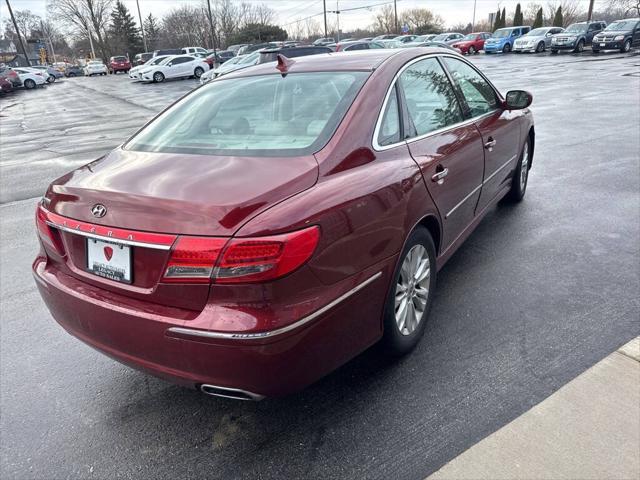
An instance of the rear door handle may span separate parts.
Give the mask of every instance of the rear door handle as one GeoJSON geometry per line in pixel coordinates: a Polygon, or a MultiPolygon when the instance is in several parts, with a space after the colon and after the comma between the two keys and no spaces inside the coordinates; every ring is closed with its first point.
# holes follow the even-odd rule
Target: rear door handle
{"type": "Polygon", "coordinates": [[[490,152],[495,146],[497,142],[491,137],[489,137],[489,139],[484,145],[485,149],[488,149],[490,152]]]}
{"type": "Polygon", "coordinates": [[[448,168],[444,168],[443,170],[438,172],[434,174],[431,178],[433,182],[437,182],[438,184],[442,184],[444,180],[444,178],[448,175],[449,171],[448,168]]]}

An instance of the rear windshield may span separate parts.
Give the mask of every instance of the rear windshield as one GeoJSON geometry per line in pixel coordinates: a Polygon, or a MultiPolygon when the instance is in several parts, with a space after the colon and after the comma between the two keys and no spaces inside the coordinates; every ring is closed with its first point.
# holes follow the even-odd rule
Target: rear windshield
{"type": "Polygon", "coordinates": [[[127,61],[127,58],[123,56],[119,56],[117,57],[113,57],[113,61],[119,62],[123,62],[127,61]]]}
{"type": "Polygon", "coordinates": [[[280,74],[216,80],[198,89],[174,105],[136,135],[125,145],[125,149],[136,151],[191,154],[251,156],[290,156],[310,154],[319,150],[331,137],[368,75],[366,72],[316,72],[290,74],[283,78],[280,74]]]}

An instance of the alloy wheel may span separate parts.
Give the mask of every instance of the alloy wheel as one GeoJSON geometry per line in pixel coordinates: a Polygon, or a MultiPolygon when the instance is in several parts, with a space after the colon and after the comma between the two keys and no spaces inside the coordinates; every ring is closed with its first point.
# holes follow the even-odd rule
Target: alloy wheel
{"type": "Polygon", "coordinates": [[[428,253],[424,246],[419,244],[412,247],[403,260],[395,292],[395,318],[398,329],[402,335],[409,335],[415,331],[423,317],[429,296],[430,276],[430,263],[428,253]]]}
{"type": "Polygon", "coordinates": [[[468,50],[468,54],[471,55],[475,54],[475,48],[472,46],[470,46],[468,50]]]}
{"type": "Polygon", "coordinates": [[[159,83],[163,81],[164,79],[163,73],[157,72],[153,75],[153,78],[154,82],[158,82],[159,83]]]}
{"type": "Polygon", "coordinates": [[[523,191],[527,182],[528,176],[529,154],[529,144],[530,143],[526,142],[523,149],[521,164],[520,175],[520,187],[523,191]]]}

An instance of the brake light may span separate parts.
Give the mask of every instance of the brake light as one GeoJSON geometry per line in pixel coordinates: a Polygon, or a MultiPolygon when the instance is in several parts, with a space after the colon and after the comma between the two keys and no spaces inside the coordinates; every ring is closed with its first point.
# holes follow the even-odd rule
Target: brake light
{"type": "Polygon", "coordinates": [[[64,256],[64,248],[58,232],[48,225],[46,213],[42,206],[38,205],[36,209],[36,224],[39,235],[44,244],[60,256],[64,256]]]}
{"type": "Polygon", "coordinates": [[[163,280],[166,282],[209,283],[215,265],[224,246],[228,240],[223,238],[199,237],[191,237],[183,236],[179,237],[172,251],[163,280]]]}
{"type": "Polygon", "coordinates": [[[214,283],[251,283],[272,280],[283,276],[297,269],[309,259],[315,250],[320,236],[319,228],[316,226],[286,234],[256,238],[234,239],[229,242],[214,273],[214,283]]]}

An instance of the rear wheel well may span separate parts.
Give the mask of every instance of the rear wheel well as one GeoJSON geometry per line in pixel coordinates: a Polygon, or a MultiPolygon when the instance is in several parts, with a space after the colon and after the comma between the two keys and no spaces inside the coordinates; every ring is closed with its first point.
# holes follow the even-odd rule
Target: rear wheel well
{"type": "Polygon", "coordinates": [[[435,216],[430,215],[423,218],[418,224],[426,228],[430,233],[433,240],[437,256],[440,252],[441,235],[439,222],[435,216]]]}

